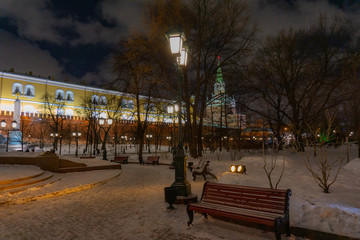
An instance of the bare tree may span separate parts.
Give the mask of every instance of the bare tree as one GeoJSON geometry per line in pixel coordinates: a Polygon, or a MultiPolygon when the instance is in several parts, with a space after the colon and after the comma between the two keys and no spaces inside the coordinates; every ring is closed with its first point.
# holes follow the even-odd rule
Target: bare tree
{"type": "Polygon", "coordinates": [[[326,120],[323,126],[309,125],[309,128],[311,131],[313,141],[311,143],[318,146],[318,152],[315,157],[315,155],[306,155],[305,164],[306,167],[311,174],[315,181],[320,187],[324,193],[329,193],[330,187],[336,180],[341,169],[344,158],[341,154],[334,159],[330,159],[327,152],[327,143],[334,141],[338,141],[335,136],[334,131],[334,125],[335,115],[327,112],[326,115],[326,120]]]}
{"type": "Polygon", "coordinates": [[[163,69],[158,55],[161,53],[156,44],[149,38],[140,34],[134,34],[129,37],[120,41],[119,47],[114,56],[113,68],[118,77],[113,85],[121,91],[126,91],[134,100],[134,105],[132,109],[134,121],[136,122],[137,128],[137,141],[139,148],[139,162],[143,164],[143,152],[144,136],[149,123],[149,115],[153,109],[152,105],[154,101],[153,97],[157,95],[160,82],[163,76],[163,69]]]}
{"type": "Polygon", "coordinates": [[[59,139],[61,140],[62,129],[64,120],[64,114],[65,100],[58,96],[52,96],[47,93],[43,96],[44,110],[44,114],[48,115],[44,119],[52,132],[54,134],[53,147],[54,150],[57,150],[58,142],[59,139]]]}
{"type": "MultiPolygon", "coordinates": [[[[353,28],[349,23],[337,18],[330,20],[326,17],[320,16],[318,23],[307,30],[294,30],[282,31],[275,36],[268,37],[258,52],[250,71],[252,73],[249,85],[255,92],[252,99],[253,104],[249,109],[267,118],[270,123],[274,121],[278,129],[274,132],[278,132],[284,121],[289,123],[298,142],[302,143],[301,134],[307,130],[307,123],[318,120],[325,111],[339,105],[346,98],[340,90],[343,83],[343,67],[349,55],[353,42],[351,37],[353,28]]],[[[298,150],[303,150],[303,144],[298,144],[298,150]]]]}

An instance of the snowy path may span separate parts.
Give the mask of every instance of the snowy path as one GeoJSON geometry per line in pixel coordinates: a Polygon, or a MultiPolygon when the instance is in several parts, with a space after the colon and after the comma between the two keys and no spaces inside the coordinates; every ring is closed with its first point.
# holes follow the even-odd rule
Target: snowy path
{"type": "MultiPolygon", "coordinates": [[[[174,172],[165,166],[140,166],[136,164],[123,165],[123,174],[105,184],[80,192],[54,198],[39,200],[31,203],[0,207],[0,239],[12,240],[23,239],[34,239],[38,240],[45,239],[107,239],[119,239],[123,240],[132,239],[157,239],[171,240],[182,239],[241,239],[262,240],[274,238],[274,233],[246,227],[212,219],[205,221],[195,214],[194,227],[188,228],[186,224],[187,216],[184,205],[175,205],[176,209],[172,211],[165,210],[168,204],[164,202],[164,188],[172,183],[174,178],[174,172]]],[[[192,183],[192,192],[200,195],[204,180],[200,179],[192,183]]]]}

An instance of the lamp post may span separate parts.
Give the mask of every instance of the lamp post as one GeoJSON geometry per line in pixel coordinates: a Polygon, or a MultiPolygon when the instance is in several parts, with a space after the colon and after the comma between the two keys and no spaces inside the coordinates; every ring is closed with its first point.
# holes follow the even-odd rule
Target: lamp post
{"type": "Polygon", "coordinates": [[[178,91],[177,95],[178,115],[178,146],[176,152],[173,157],[175,166],[175,182],[171,185],[177,189],[177,196],[188,197],[191,192],[191,184],[187,181],[186,170],[186,164],[183,146],[182,118],[181,103],[182,92],[181,79],[181,66],[186,66],[187,62],[187,48],[183,46],[183,42],[185,39],[184,33],[178,28],[175,28],[165,34],[170,44],[171,53],[176,56],[177,63],[178,77],[178,91]]]}
{"type": "Polygon", "coordinates": [[[172,151],[170,150],[171,142],[171,136],[167,136],[166,139],[169,141],[168,145],[169,143],[168,148],[168,152],[172,151]]]}
{"type": "Polygon", "coordinates": [[[106,144],[106,140],[107,134],[113,122],[114,121],[110,118],[106,119],[106,122],[105,119],[104,118],[100,118],[99,120],[99,124],[101,128],[103,128],[105,133],[104,138],[104,142],[103,159],[101,160],[107,160],[107,155],[106,144]],[[109,126],[107,129],[105,126],[105,122],[109,126]]]}
{"type": "MultiPolygon", "coordinates": [[[[10,132],[13,130],[8,129],[4,129],[6,126],[6,121],[4,120],[2,120],[0,125],[3,130],[6,131],[7,131],[7,139],[6,148],[6,152],[8,152],[8,148],[9,144],[10,132]]],[[[14,120],[11,125],[12,129],[15,129],[17,126],[17,122],[14,120]]]]}
{"type": "Polygon", "coordinates": [[[151,152],[150,147],[150,143],[152,136],[151,134],[147,134],[146,136],[147,142],[148,152],[150,153],[151,152]]]}
{"type": "Polygon", "coordinates": [[[75,136],[76,142],[76,149],[75,156],[78,157],[78,141],[81,135],[81,132],[73,132],[72,134],[74,138],[75,136]]]}

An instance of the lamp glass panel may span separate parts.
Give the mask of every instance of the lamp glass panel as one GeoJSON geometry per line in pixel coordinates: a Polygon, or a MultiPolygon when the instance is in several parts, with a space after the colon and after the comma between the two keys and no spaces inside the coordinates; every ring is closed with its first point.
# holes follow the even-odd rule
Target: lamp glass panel
{"type": "Polygon", "coordinates": [[[178,64],[184,66],[186,66],[187,62],[188,54],[186,49],[184,48],[182,48],[180,56],[180,58],[178,58],[178,64]]]}
{"type": "Polygon", "coordinates": [[[76,133],[74,132],[71,134],[74,136],[76,136],[76,133]]]}
{"type": "Polygon", "coordinates": [[[109,118],[107,121],[110,126],[113,122],[113,119],[109,118]]]}
{"type": "Polygon", "coordinates": [[[17,122],[15,121],[12,122],[12,127],[15,128],[17,127],[17,122]]]}
{"type": "Polygon", "coordinates": [[[174,111],[174,107],[173,106],[169,106],[167,107],[168,113],[173,113],[174,111]]]}
{"type": "Polygon", "coordinates": [[[99,124],[102,125],[104,124],[104,119],[99,119],[99,124]]]}
{"type": "Polygon", "coordinates": [[[237,168],[237,172],[241,173],[242,169],[242,166],[240,164],[237,168]]]}
{"type": "Polygon", "coordinates": [[[231,172],[235,172],[236,168],[235,164],[234,166],[233,164],[230,169],[231,172]]]}
{"type": "Polygon", "coordinates": [[[180,34],[175,34],[177,35],[171,35],[169,39],[170,43],[171,53],[174,54],[179,54],[181,49],[182,49],[182,42],[183,42],[180,34]]]}
{"type": "Polygon", "coordinates": [[[1,122],[1,126],[3,129],[6,125],[6,122],[7,121],[3,120],[1,122]]]}
{"type": "Polygon", "coordinates": [[[177,104],[174,105],[175,112],[178,112],[179,110],[179,108],[177,104]]]}

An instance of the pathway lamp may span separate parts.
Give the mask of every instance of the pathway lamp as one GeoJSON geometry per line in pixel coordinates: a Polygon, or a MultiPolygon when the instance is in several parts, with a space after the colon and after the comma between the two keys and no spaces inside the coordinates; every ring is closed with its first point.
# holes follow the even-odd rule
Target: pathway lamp
{"type": "Polygon", "coordinates": [[[105,134],[104,138],[104,142],[103,159],[101,160],[107,160],[107,155],[106,144],[106,140],[107,134],[113,122],[114,121],[110,118],[109,118],[105,120],[104,118],[100,118],[99,121],[99,123],[100,127],[104,129],[105,134]]]}
{"type": "Polygon", "coordinates": [[[242,173],[246,174],[246,167],[243,165],[231,165],[230,170],[230,172],[235,173],[242,173]]]}
{"type": "Polygon", "coordinates": [[[78,141],[81,135],[81,132],[73,132],[72,134],[74,138],[75,136],[76,142],[76,149],[75,156],[78,157],[78,141]]]}
{"type": "Polygon", "coordinates": [[[166,36],[169,41],[171,53],[176,57],[176,62],[178,73],[178,90],[177,94],[178,118],[178,144],[176,152],[173,157],[173,159],[175,166],[175,181],[172,185],[172,187],[176,188],[178,197],[180,196],[186,198],[190,195],[191,191],[191,184],[187,181],[186,170],[186,163],[184,151],[183,146],[182,117],[181,104],[182,93],[181,74],[181,67],[186,66],[187,62],[187,47],[183,46],[183,42],[185,41],[185,37],[183,31],[179,28],[175,28],[166,33],[166,36]]]}
{"type": "MultiPolygon", "coordinates": [[[[13,130],[8,129],[4,129],[6,126],[7,125],[5,120],[2,120],[0,124],[0,125],[2,129],[2,130],[7,131],[7,137],[6,148],[6,152],[8,152],[8,148],[9,144],[10,132],[13,130]]],[[[17,123],[14,119],[14,121],[12,121],[11,127],[14,129],[16,129],[17,125],[17,123]]]]}

